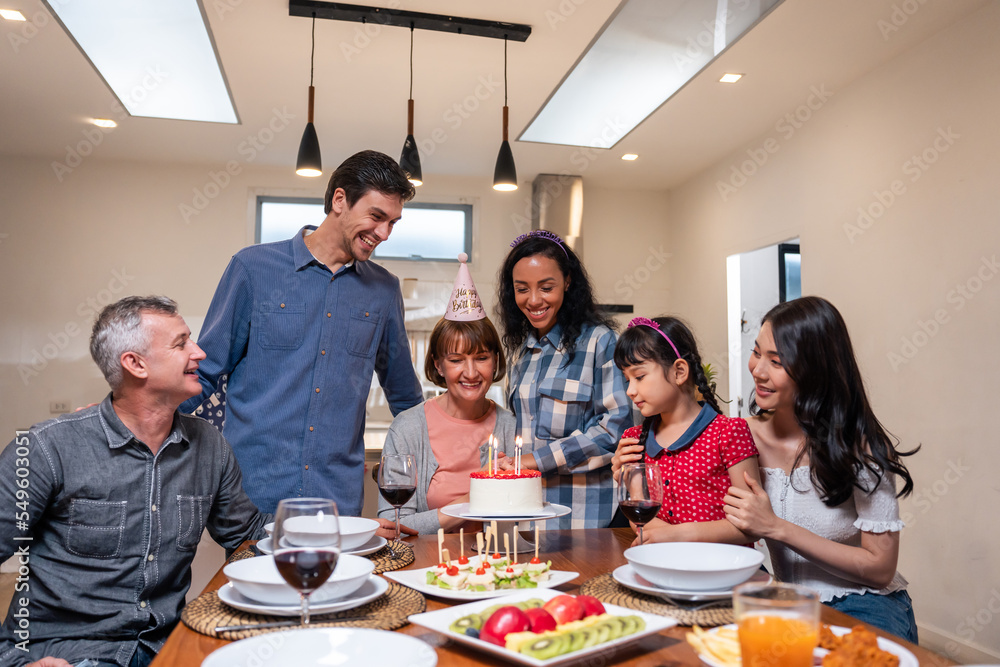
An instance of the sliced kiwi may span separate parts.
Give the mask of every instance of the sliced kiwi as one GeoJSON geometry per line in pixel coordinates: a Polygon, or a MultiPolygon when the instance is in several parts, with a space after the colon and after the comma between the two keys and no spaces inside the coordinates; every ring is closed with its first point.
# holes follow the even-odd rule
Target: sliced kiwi
{"type": "Polygon", "coordinates": [[[481,616],[477,614],[472,614],[458,619],[451,624],[450,629],[451,630],[460,634],[464,634],[466,629],[471,628],[478,630],[483,626],[483,620],[481,616]]]}
{"type": "Polygon", "coordinates": [[[565,635],[569,641],[567,652],[574,652],[584,648],[584,643],[586,639],[587,635],[579,629],[566,632],[565,635]]]}
{"type": "Polygon", "coordinates": [[[569,651],[570,641],[567,635],[563,634],[553,634],[544,636],[530,642],[528,642],[521,646],[520,653],[543,660],[553,658],[569,651]]]}
{"type": "Polygon", "coordinates": [[[633,634],[638,631],[638,622],[639,618],[633,615],[634,616],[627,616],[619,617],[624,624],[622,636],[633,634]]]}
{"type": "Polygon", "coordinates": [[[633,634],[645,629],[645,621],[640,617],[633,615],[621,617],[626,625],[625,631],[624,631],[622,636],[633,634]]]}
{"type": "Polygon", "coordinates": [[[593,630],[597,633],[598,639],[597,644],[602,644],[610,640],[612,632],[611,626],[607,621],[603,621],[593,626],[593,630]]]}
{"type": "Polygon", "coordinates": [[[532,598],[519,603],[519,606],[523,605],[522,608],[526,610],[532,608],[541,608],[544,604],[544,600],[537,598],[532,598]]]}
{"type": "Polygon", "coordinates": [[[625,635],[626,622],[622,617],[616,616],[612,616],[604,622],[610,627],[610,633],[609,640],[614,640],[625,635]]]}
{"type": "Polygon", "coordinates": [[[599,643],[599,634],[595,627],[589,626],[591,627],[583,627],[579,629],[579,632],[583,633],[585,638],[584,637],[583,647],[587,648],[595,646],[599,643]]]}

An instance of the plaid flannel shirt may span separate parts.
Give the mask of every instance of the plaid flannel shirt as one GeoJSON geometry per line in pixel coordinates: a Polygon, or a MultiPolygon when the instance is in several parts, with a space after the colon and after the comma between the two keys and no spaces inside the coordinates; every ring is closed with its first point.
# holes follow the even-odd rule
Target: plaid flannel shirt
{"type": "Polygon", "coordinates": [[[562,329],[558,324],[540,340],[533,334],[529,335],[519,356],[512,365],[508,383],[508,404],[517,418],[517,432],[522,438],[526,452],[531,452],[543,477],[545,501],[572,507],[572,513],[559,519],[540,522],[540,527],[551,529],[608,527],[616,507],[610,463],[622,432],[633,423],[622,374],[612,361],[618,335],[605,326],[585,325],[578,339],[575,353],[570,358],[559,344],[562,329]]]}

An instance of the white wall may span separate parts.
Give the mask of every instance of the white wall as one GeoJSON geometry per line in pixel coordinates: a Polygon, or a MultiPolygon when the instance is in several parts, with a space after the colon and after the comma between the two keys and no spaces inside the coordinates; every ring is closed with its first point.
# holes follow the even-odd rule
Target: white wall
{"type": "Polygon", "coordinates": [[[726,256],[801,236],[803,293],[823,295],[837,305],[848,323],[876,413],[907,449],[922,445],[921,453],[907,460],[918,491],[900,506],[909,526],[904,530],[899,568],[909,580],[923,643],[961,659],[995,662],[1000,653],[1000,538],[997,431],[989,420],[1000,392],[1000,265],[1000,229],[997,196],[1000,179],[1000,132],[995,121],[1000,102],[1000,3],[995,3],[839,91],[793,136],[786,139],[775,131],[740,149],[671,194],[672,240],[680,252],[671,267],[673,309],[690,317],[707,349],[726,353],[726,256]],[[723,198],[718,184],[769,136],[777,138],[781,148],[743,185],[723,198]],[[934,162],[922,171],[912,160],[923,153],[934,162]],[[859,206],[878,218],[858,224],[859,206]]]}

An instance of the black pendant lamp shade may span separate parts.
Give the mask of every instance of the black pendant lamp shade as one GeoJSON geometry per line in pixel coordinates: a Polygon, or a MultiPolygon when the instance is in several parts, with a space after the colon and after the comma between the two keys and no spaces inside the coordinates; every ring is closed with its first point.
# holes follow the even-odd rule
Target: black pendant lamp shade
{"type": "Polygon", "coordinates": [[[507,104],[507,41],[505,35],[505,51],[504,55],[505,77],[505,103],[503,108],[502,127],[502,143],[497,158],[495,167],[493,189],[500,191],[513,191],[517,189],[517,180],[515,164],[508,138],[508,124],[509,112],[507,104]]]}
{"type": "Polygon", "coordinates": [[[314,124],[314,102],[313,69],[315,46],[315,14],[313,14],[312,45],[310,75],[310,83],[308,97],[308,108],[307,123],[301,139],[297,157],[296,172],[299,176],[316,177],[322,175],[322,167],[320,147],[314,124]]]}
{"type": "Polygon", "coordinates": [[[422,185],[423,181],[419,152],[414,136],[414,111],[413,88],[413,46],[414,26],[411,22],[410,74],[410,94],[408,102],[407,123],[407,134],[399,162],[401,168],[407,173],[409,181],[416,187],[422,185]]]}
{"type": "Polygon", "coordinates": [[[418,148],[413,133],[414,102],[411,98],[408,102],[408,133],[404,143],[399,163],[401,168],[406,172],[411,183],[415,186],[420,186],[423,182],[422,172],[418,148]]]}

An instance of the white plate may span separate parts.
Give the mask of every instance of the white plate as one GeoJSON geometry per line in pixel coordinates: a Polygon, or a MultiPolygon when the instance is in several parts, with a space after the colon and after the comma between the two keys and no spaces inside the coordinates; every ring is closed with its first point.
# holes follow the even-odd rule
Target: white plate
{"type": "MultiPolygon", "coordinates": [[[[629,563],[615,569],[613,573],[614,580],[627,588],[666,599],[675,599],[695,602],[726,599],[732,597],[733,589],[727,589],[704,591],[691,591],[676,589],[666,589],[657,587],[653,584],[639,575],[629,563]]],[[[770,583],[772,579],[771,575],[763,571],[757,571],[746,583],[770,583]]]]}
{"type": "MultiPolygon", "coordinates": [[[[492,605],[496,601],[481,601],[409,616],[409,620],[413,623],[436,631],[453,640],[511,661],[535,667],[546,667],[576,660],[615,649],[638,639],[661,631],[678,624],[675,619],[633,610],[609,604],[604,605],[608,613],[621,616],[634,615],[643,618],[647,628],[634,634],[596,646],[566,654],[547,660],[543,660],[513,652],[494,644],[449,630],[449,626],[460,617],[482,610],[492,605]]],[[[532,598],[550,599],[563,593],[548,589],[535,589],[530,591],[521,591],[519,595],[508,598],[511,603],[532,598]]]]}
{"type": "Polygon", "coordinates": [[[426,572],[435,568],[429,567],[416,570],[403,570],[383,573],[384,576],[424,594],[447,599],[468,601],[489,599],[527,592],[538,591],[555,587],[571,581],[579,576],[579,572],[549,570],[549,580],[538,583],[538,588],[530,589],[503,589],[491,591],[458,591],[427,584],[426,579],[426,572]]]}
{"type": "Polygon", "coordinates": [[[370,667],[374,665],[393,665],[399,663],[400,657],[405,656],[407,665],[414,667],[434,667],[437,663],[437,655],[434,649],[424,642],[401,633],[369,629],[347,628],[315,628],[270,633],[234,642],[213,652],[201,663],[202,667],[232,667],[236,665],[253,665],[257,667],[326,667],[334,664],[340,667],[370,667]]]}
{"type": "Polygon", "coordinates": [[[570,513],[572,509],[568,506],[546,502],[541,513],[533,515],[483,515],[470,513],[469,503],[463,503],[446,506],[440,510],[448,516],[459,518],[474,519],[485,521],[495,520],[502,521],[521,521],[544,520],[560,517],[570,513]]]}
{"type": "MultiPolygon", "coordinates": [[[[376,552],[387,544],[387,539],[379,536],[376,536],[357,549],[341,552],[346,555],[353,555],[364,556],[376,552]]],[[[263,553],[268,555],[273,553],[273,545],[272,538],[268,537],[261,540],[256,543],[257,549],[263,553]]]]}
{"type": "MultiPolygon", "coordinates": [[[[919,667],[919,662],[912,652],[895,642],[879,636],[877,640],[879,648],[895,655],[899,658],[899,667],[919,667]]],[[[698,653],[698,657],[705,663],[713,667],[725,667],[725,665],[709,656],[705,656],[698,653]]],[[[830,626],[831,630],[835,635],[839,636],[849,633],[852,629],[840,626],[830,626]]],[[[814,652],[814,658],[821,658],[829,652],[824,649],[817,648],[814,652]]],[[[709,635],[720,631],[720,626],[706,631],[709,635]]],[[[736,629],[737,625],[731,624],[722,627],[736,629]]]]}
{"type": "MultiPolygon", "coordinates": [[[[310,615],[316,615],[348,610],[363,605],[383,595],[388,588],[388,583],[380,577],[371,574],[368,580],[347,599],[340,599],[317,604],[310,604],[310,615]]],[[[227,583],[218,590],[219,599],[227,605],[242,611],[253,613],[277,616],[298,616],[300,612],[300,605],[268,605],[246,597],[236,590],[231,583],[227,583]]]]}

